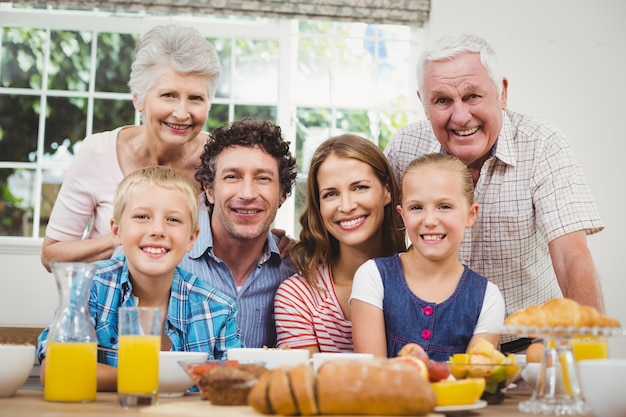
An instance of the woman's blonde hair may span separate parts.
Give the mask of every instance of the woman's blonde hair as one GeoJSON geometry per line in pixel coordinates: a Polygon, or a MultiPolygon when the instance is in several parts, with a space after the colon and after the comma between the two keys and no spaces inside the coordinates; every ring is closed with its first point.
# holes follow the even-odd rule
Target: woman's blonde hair
{"type": "Polygon", "coordinates": [[[170,168],[162,166],[149,166],[136,170],[124,178],[117,187],[114,197],[114,203],[113,216],[117,223],[121,225],[121,217],[128,203],[132,191],[136,186],[147,183],[171,190],[178,190],[183,194],[188,208],[190,212],[191,224],[191,231],[194,232],[198,227],[199,196],[194,185],[180,172],[170,168]]]}
{"type": "Polygon", "coordinates": [[[371,167],[383,186],[387,187],[391,196],[391,202],[385,206],[382,228],[383,238],[383,252],[378,256],[390,256],[395,253],[402,252],[406,250],[402,220],[395,207],[399,202],[399,188],[392,170],[386,158],[378,146],[365,138],[350,133],[326,139],[317,149],[312,157],[307,179],[306,200],[306,208],[300,219],[302,229],[299,242],[289,251],[296,268],[309,283],[315,286],[315,273],[318,265],[327,262],[339,253],[339,244],[337,239],[328,232],[324,225],[320,209],[319,185],[317,179],[317,175],[321,165],[332,155],[342,158],[350,158],[366,163],[371,167]]]}

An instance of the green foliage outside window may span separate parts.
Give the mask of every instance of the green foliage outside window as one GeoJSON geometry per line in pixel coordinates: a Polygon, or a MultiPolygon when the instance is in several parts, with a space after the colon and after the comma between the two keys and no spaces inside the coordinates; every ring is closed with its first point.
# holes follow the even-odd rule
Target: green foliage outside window
{"type": "MultiPolygon", "coordinates": [[[[127,83],[138,34],[98,32],[87,30],[52,30],[6,26],[1,29],[0,60],[0,236],[32,236],[37,227],[39,236],[43,236],[47,219],[61,183],[60,169],[65,170],[85,135],[136,123],[138,119],[133,107],[127,83]],[[34,218],[36,201],[40,203],[38,218],[34,218]]],[[[337,91],[350,92],[350,86],[338,81],[342,70],[344,79],[353,68],[373,80],[386,75],[379,72],[378,46],[370,50],[360,48],[364,41],[355,39],[355,24],[320,21],[301,21],[298,26],[297,51],[292,79],[283,79],[279,73],[282,43],[277,40],[221,37],[208,38],[216,47],[223,69],[205,128],[208,132],[227,122],[251,116],[277,121],[281,106],[295,116],[295,132],[285,132],[287,140],[293,141],[301,175],[294,190],[296,221],[305,204],[303,192],[310,155],[321,140],[344,131],[365,136],[384,148],[394,132],[408,122],[404,90],[391,103],[376,99],[376,89],[369,85],[361,85],[378,105],[367,108],[359,102],[337,104],[337,91]],[[279,82],[292,82],[294,96],[289,103],[278,103],[279,82]],[[320,89],[305,93],[311,85],[323,85],[320,89]]]]}

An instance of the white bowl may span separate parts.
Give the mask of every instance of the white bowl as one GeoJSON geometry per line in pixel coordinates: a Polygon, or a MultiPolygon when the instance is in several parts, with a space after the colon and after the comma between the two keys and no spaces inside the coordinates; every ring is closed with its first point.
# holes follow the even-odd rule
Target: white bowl
{"type": "Polygon", "coordinates": [[[614,358],[610,359],[582,360],[578,362],[578,366],[582,392],[586,402],[592,408],[592,414],[596,417],[622,417],[626,416],[626,395],[624,395],[624,384],[626,380],[626,358],[620,359],[614,358]]]}
{"type": "MultiPolygon", "coordinates": [[[[521,372],[522,379],[528,383],[531,388],[536,388],[537,384],[541,371],[541,363],[532,362],[525,365],[521,372]]],[[[547,368],[546,373],[546,378],[549,378],[553,373],[555,377],[555,393],[560,394],[564,393],[565,389],[563,385],[563,381],[562,374],[560,367],[554,368],[547,368]]],[[[549,380],[547,379],[546,380],[545,384],[549,385],[549,380]]]]}
{"type": "Polygon", "coordinates": [[[180,366],[178,361],[199,361],[206,360],[209,355],[205,352],[191,352],[169,351],[161,351],[159,355],[159,396],[166,397],[171,397],[182,396],[187,390],[195,385],[194,382],[180,366]]]}
{"type": "Polygon", "coordinates": [[[273,369],[285,365],[292,365],[294,366],[307,363],[309,359],[309,351],[305,349],[276,349],[254,348],[232,348],[227,350],[227,355],[228,359],[242,361],[259,361],[265,363],[266,368],[273,369]]]}
{"type": "Polygon", "coordinates": [[[540,373],[541,365],[540,363],[536,363],[527,363],[521,372],[521,376],[523,380],[527,382],[533,389],[536,385],[539,374],[540,373]]]}
{"type": "Polygon", "coordinates": [[[0,398],[5,398],[13,396],[18,389],[25,383],[29,376],[34,364],[35,358],[35,346],[31,345],[10,345],[0,345],[0,398]]]}

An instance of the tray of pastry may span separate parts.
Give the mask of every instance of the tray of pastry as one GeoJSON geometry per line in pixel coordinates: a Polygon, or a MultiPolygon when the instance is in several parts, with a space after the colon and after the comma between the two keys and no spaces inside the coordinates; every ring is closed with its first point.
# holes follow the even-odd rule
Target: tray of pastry
{"type": "Polygon", "coordinates": [[[494,329],[497,333],[529,337],[562,338],[600,336],[608,337],[626,335],[626,331],[621,327],[621,323],[616,319],[600,313],[594,307],[581,305],[573,300],[565,298],[554,298],[541,305],[533,305],[514,312],[507,317],[502,328],[494,329]]]}
{"type": "Polygon", "coordinates": [[[526,326],[509,325],[496,328],[493,331],[500,334],[515,335],[521,337],[550,338],[566,338],[587,337],[600,336],[604,337],[621,336],[626,336],[626,329],[615,327],[581,326],[583,327],[573,326],[538,326],[534,325],[526,326]]]}

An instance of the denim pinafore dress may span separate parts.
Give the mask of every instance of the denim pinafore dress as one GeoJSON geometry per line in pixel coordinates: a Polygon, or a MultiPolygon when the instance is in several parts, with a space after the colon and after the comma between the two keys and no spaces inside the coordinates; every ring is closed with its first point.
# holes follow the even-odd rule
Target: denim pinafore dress
{"type": "Polygon", "coordinates": [[[421,345],[431,359],[438,361],[447,361],[452,354],[465,352],[478,320],[482,307],[488,280],[466,266],[454,293],[446,300],[439,304],[424,301],[415,295],[408,287],[401,265],[399,255],[396,254],[390,257],[374,259],[380,273],[384,289],[383,309],[386,332],[388,357],[395,357],[400,349],[406,344],[412,342],[421,345]]]}

